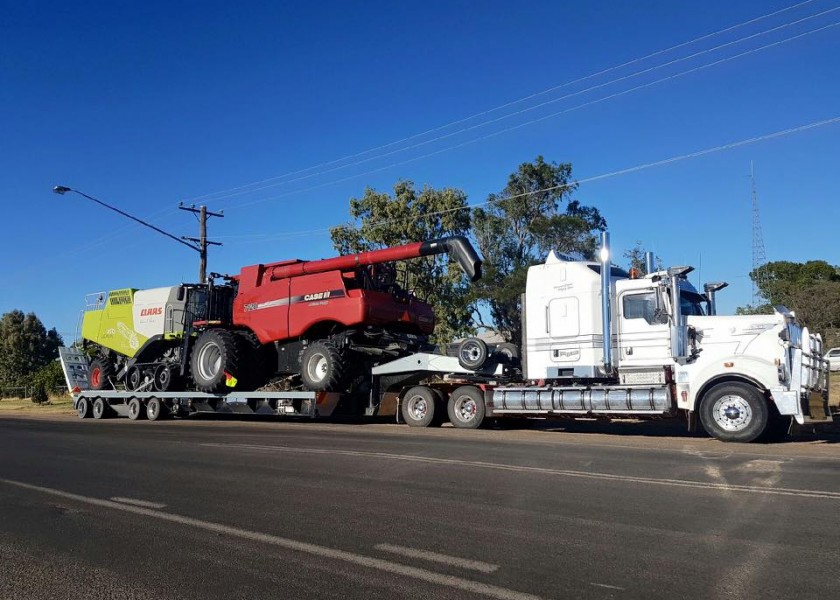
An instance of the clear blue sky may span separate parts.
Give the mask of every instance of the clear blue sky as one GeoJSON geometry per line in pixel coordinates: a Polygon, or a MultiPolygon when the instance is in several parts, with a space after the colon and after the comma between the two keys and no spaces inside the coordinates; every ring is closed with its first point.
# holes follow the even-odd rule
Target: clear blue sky
{"type": "MultiPolygon", "coordinates": [[[[85,293],[106,289],[168,285],[197,278],[197,257],[189,250],[74,195],[51,194],[53,184],[68,185],[145,217],[181,236],[198,233],[193,216],[173,209],[179,201],[302,169],[400,139],[794,4],[794,0],[745,1],[439,2],[153,2],[5,3],[0,26],[0,185],[4,222],[0,243],[5,273],[0,284],[0,313],[15,308],[34,312],[71,338],[85,293]]],[[[226,245],[211,250],[210,269],[235,273],[242,265],[291,258],[315,258],[333,255],[326,228],[346,220],[348,198],[362,194],[366,185],[388,190],[399,179],[464,189],[475,204],[501,188],[515,166],[540,154],[551,160],[572,163],[578,180],[840,115],[840,26],[418,160],[408,160],[840,20],[837,11],[433,143],[332,172],[238,196],[207,200],[211,209],[227,209],[225,219],[211,221],[210,233],[226,245]],[[236,205],[267,198],[275,199],[236,209],[236,205]]],[[[805,132],[580,186],[576,197],[599,208],[608,221],[617,253],[641,240],[670,264],[702,264],[702,278],[731,281],[721,300],[726,311],[748,302],[751,259],[749,160],[755,160],[767,259],[839,261],[840,123],[805,132]]],[[[510,112],[836,7],[837,1],[817,0],[768,19],[517,105],[510,112]]]]}

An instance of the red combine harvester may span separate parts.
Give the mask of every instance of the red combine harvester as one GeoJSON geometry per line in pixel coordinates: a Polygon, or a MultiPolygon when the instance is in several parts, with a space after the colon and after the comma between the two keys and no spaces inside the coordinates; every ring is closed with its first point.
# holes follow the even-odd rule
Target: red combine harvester
{"type": "Polygon", "coordinates": [[[481,261],[467,239],[457,236],[315,261],[292,260],[244,267],[237,276],[211,275],[210,285],[191,284],[151,290],[118,290],[100,296],[84,315],[83,336],[86,353],[91,356],[89,389],[111,389],[115,383],[123,383],[128,391],[154,390],[163,392],[191,389],[211,393],[258,389],[271,382],[286,390],[300,385],[312,391],[346,391],[377,361],[407,355],[425,348],[435,323],[432,307],[399,285],[394,262],[448,253],[474,282],[481,276],[481,261]],[[226,280],[222,285],[213,284],[213,278],[226,280]]]}

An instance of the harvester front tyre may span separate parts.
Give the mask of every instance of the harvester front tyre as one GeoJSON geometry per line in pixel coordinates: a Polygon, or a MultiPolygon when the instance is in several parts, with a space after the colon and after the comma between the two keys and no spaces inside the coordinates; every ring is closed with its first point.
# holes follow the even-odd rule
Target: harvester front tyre
{"type": "Polygon", "coordinates": [[[480,427],[484,420],[486,412],[484,393],[481,389],[473,386],[461,386],[451,393],[448,403],[448,413],[449,419],[453,426],[457,428],[476,429],[480,427]]]}
{"type": "Polygon", "coordinates": [[[193,348],[191,359],[191,374],[198,391],[210,393],[219,393],[239,389],[239,379],[242,375],[241,368],[241,344],[233,333],[224,329],[210,329],[205,331],[200,335],[193,348]]]}
{"type": "Polygon", "coordinates": [[[440,406],[440,399],[436,392],[430,388],[425,386],[415,386],[406,393],[401,403],[401,415],[406,424],[412,427],[428,427],[435,425],[436,414],[440,406]]]}
{"type": "Polygon", "coordinates": [[[137,398],[133,398],[129,401],[127,410],[129,419],[132,420],[140,420],[145,414],[145,410],[141,401],[137,398]]]}
{"type": "Polygon", "coordinates": [[[90,401],[86,398],[82,398],[77,401],[76,408],[78,417],[82,419],[89,418],[91,415],[91,405],[90,401]]]}
{"type": "Polygon", "coordinates": [[[111,381],[115,372],[113,364],[105,358],[100,357],[92,360],[89,366],[88,375],[88,388],[91,390],[99,390],[112,389],[111,381]]]}
{"type": "Polygon", "coordinates": [[[715,385],[703,397],[699,411],[701,423],[708,434],[722,441],[729,442],[753,442],[760,438],[768,427],[771,415],[767,401],[759,390],[749,384],[734,382],[715,385]]]}
{"type": "Polygon", "coordinates": [[[107,415],[108,407],[104,399],[100,398],[96,398],[92,404],[92,415],[94,419],[102,419],[107,415]]]}
{"type": "Polygon", "coordinates": [[[340,392],[344,381],[345,367],[345,357],[333,343],[325,340],[321,340],[309,344],[301,357],[301,378],[306,388],[313,391],[327,391],[340,392]]]}
{"type": "Polygon", "coordinates": [[[486,343],[479,338],[468,338],[460,344],[458,351],[458,359],[459,363],[464,369],[475,370],[483,366],[488,356],[488,349],[486,343]]]}

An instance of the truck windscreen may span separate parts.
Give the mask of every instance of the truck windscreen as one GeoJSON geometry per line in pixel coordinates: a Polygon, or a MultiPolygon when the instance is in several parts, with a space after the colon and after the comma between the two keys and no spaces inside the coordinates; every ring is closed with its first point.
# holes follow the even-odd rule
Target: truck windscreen
{"type": "Polygon", "coordinates": [[[681,314],[688,316],[705,316],[706,314],[704,307],[704,299],[700,294],[684,290],[680,290],[680,296],[681,314]]]}

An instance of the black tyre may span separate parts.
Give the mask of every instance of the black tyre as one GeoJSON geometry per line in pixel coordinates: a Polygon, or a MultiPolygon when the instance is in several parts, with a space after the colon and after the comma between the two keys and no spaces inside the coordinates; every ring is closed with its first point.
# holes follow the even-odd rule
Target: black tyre
{"type": "Polygon", "coordinates": [[[161,419],[165,416],[165,407],[160,399],[156,398],[150,398],[146,404],[146,417],[151,421],[155,421],[161,419]]]}
{"type": "Polygon", "coordinates": [[[440,402],[440,398],[436,392],[430,388],[425,386],[415,386],[408,390],[401,403],[401,413],[404,421],[411,427],[428,427],[435,424],[440,402]]]}
{"type": "Polygon", "coordinates": [[[476,387],[472,386],[461,386],[452,392],[449,399],[447,408],[449,419],[453,426],[457,428],[464,428],[475,429],[481,426],[485,418],[486,410],[484,395],[483,391],[476,387]]]}
{"type": "Polygon", "coordinates": [[[77,415],[83,419],[91,417],[92,410],[90,401],[85,398],[79,399],[76,405],[77,415]]]}
{"type": "Polygon", "coordinates": [[[705,430],[712,436],[722,441],[733,442],[753,442],[763,435],[770,421],[770,411],[766,400],[761,392],[751,385],[734,382],[715,385],[704,395],[700,407],[700,420],[705,430]]]}
{"type": "Polygon", "coordinates": [[[466,338],[460,345],[458,351],[458,359],[459,363],[463,368],[471,370],[479,369],[485,362],[488,356],[488,351],[486,343],[482,340],[478,338],[466,338]]]}
{"type": "Polygon", "coordinates": [[[99,357],[92,360],[89,366],[88,375],[88,388],[91,390],[98,390],[113,389],[111,382],[115,373],[115,369],[113,363],[105,358],[99,357]]]}
{"type": "Polygon", "coordinates": [[[240,346],[243,366],[242,380],[238,389],[242,389],[248,391],[257,389],[267,383],[273,373],[271,369],[270,350],[261,344],[256,335],[249,331],[235,331],[235,335],[240,346]]]}
{"type": "Polygon", "coordinates": [[[209,329],[201,334],[193,347],[191,355],[191,375],[199,392],[216,393],[240,389],[239,378],[243,376],[242,368],[241,343],[232,332],[222,329],[209,329]]]}
{"type": "Polygon", "coordinates": [[[129,419],[134,420],[138,420],[142,419],[145,415],[145,409],[141,401],[137,398],[133,398],[129,401],[127,410],[129,419]]]}
{"type": "Polygon", "coordinates": [[[107,416],[108,408],[107,404],[103,398],[96,398],[92,404],[92,415],[94,419],[101,419],[107,416]]]}
{"type": "Polygon", "coordinates": [[[344,356],[332,342],[325,340],[319,340],[308,345],[302,354],[301,363],[301,379],[307,389],[317,391],[343,391],[346,367],[344,356]]]}
{"type": "Polygon", "coordinates": [[[153,386],[155,391],[164,392],[177,389],[176,382],[178,378],[178,374],[175,366],[166,364],[159,364],[155,370],[153,380],[153,386]]]}
{"type": "Polygon", "coordinates": [[[431,388],[436,397],[434,418],[431,424],[432,427],[441,427],[447,420],[447,407],[448,395],[444,392],[435,388],[431,388]]]}

